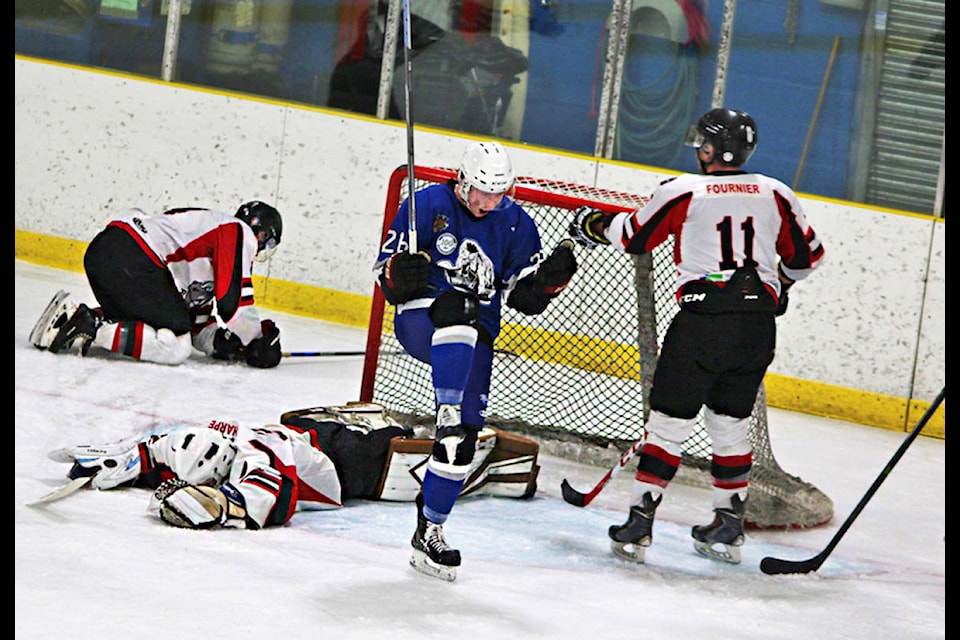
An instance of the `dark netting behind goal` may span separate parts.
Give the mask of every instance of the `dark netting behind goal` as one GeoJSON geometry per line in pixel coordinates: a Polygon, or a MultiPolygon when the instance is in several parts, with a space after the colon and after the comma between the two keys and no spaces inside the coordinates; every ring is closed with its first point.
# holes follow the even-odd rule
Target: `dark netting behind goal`
{"type": "MultiPolygon", "coordinates": [[[[540,316],[526,316],[504,306],[503,328],[496,342],[487,424],[537,438],[545,453],[606,466],[614,466],[624,451],[643,435],[645,405],[662,335],[676,310],[671,242],[644,256],[630,256],[609,248],[575,248],[579,268],[570,285],[540,316]]],[[[361,400],[377,401],[407,423],[433,423],[434,401],[429,368],[405,353],[393,333],[393,310],[376,287],[368,336],[361,400]]],[[[746,520],[756,527],[810,527],[829,521],[833,513],[832,501],[812,485],[786,473],[778,464],[770,446],[764,390],[762,386],[752,415],[750,435],[754,458],[746,520]]],[[[640,208],[646,199],[632,194],[528,177],[517,178],[515,198],[537,222],[547,254],[566,236],[573,209],[585,204],[612,213],[640,208]]],[[[710,487],[710,442],[700,419],[692,436],[683,443],[683,463],[675,481],[710,487]]],[[[391,175],[383,227],[386,232],[407,192],[407,168],[402,166],[391,175]]],[[[455,177],[456,170],[415,167],[416,190],[455,177]]]]}

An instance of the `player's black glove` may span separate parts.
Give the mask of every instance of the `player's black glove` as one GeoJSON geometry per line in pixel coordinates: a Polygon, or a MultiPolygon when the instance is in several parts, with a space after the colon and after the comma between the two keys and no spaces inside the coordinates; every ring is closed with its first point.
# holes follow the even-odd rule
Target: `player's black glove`
{"type": "Polygon", "coordinates": [[[781,284],[781,289],[777,308],[775,312],[775,316],[780,316],[784,315],[787,309],[789,301],[788,291],[793,285],[795,281],[791,280],[784,274],[778,265],[778,272],[781,284]]]}
{"type": "Polygon", "coordinates": [[[574,211],[574,218],[569,225],[568,232],[571,238],[584,247],[591,249],[600,244],[609,245],[609,240],[602,234],[602,228],[597,228],[608,215],[601,211],[584,205],[574,211]]]}
{"type": "Polygon", "coordinates": [[[542,262],[537,272],[524,278],[516,283],[506,301],[507,306],[526,315],[537,315],[545,311],[551,300],[558,295],[567,285],[576,271],[577,265],[572,248],[573,244],[572,240],[564,240],[554,250],[549,257],[542,262]]]}
{"type": "Polygon", "coordinates": [[[781,316],[786,313],[789,301],[788,290],[792,284],[792,282],[790,285],[782,284],[777,308],[775,312],[775,316],[781,316]]]}
{"type": "Polygon", "coordinates": [[[538,287],[542,292],[552,297],[564,290],[577,270],[577,264],[573,249],[573,242],[569,240],[564,240],[556,247],[550,255],[540,266],[535,276],[535,280],[538,287]]]}
{"type": "Polygon", "coordinates": [[[424,252],[413,254],[402,252],[390,257],[384,265],[379,278],[380,285],[386,299],[391,304],[401,304],[427,291],[430,266],[430,256],[424,252]]]}
{"type": "Polygon", "coordinates": [[[245,360],[248,365],[260,368],[272,368],[278,365],[282,357],[279,329],[272,320],[261,320],[261,327],[262,337],[251,340],[245,350],[245,360]]]}
{"type": "Polygon", "coordinates": [[[232,333],[229,329],[223,328],[217,328],[214,338],[212,358],[223,360],[236,360],[241,358],[243,354],[243,344],[239,337],[232,333]]]}

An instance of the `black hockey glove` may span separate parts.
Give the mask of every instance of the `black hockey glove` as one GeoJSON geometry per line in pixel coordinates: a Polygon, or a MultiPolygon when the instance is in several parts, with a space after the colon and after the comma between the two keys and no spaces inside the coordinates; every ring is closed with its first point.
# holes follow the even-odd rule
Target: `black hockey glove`
{"type": "Polygon", "coordinates": [[[571,240],[563,240],[541,264],[537,272],[517,282],[506,301],[507,306],[527,315],[538,315],[546,309],[552,299],[565,289],[577,269],[577,263],[573,252],[571,240]]]}
{"type": "Polygon", "coordinates": [[[778,317],[786,313],[789,302],[788,290],[792,287],[795,281],[789,279],[778,266],[778,274],[781,284],[781,289],[777,308],[774,315],[778,317]]]}
{"type": "Polygon", "coordinates": [[[234,334],[229,330],[224,328],[218,328],[214,337],[212,358],[220,360],[236,360],[241,358],[243,354],[243,345],[239,337],[234,334]]]}
{"type": "Polygon", "coordinates": [[[573,242],[569,240],[564,240],[556,247],[550,255],[540,266],[535,276],[536,283],[543,292],[552,297],[564,290],[577,270],[577,264],[573,249],[573,242]]]}
{"type": "Polygon", "coordinates": [[[599,210],[586,206],[580,206],[574,213],[574,217],[569,226],[568,232],[571,238],[582,246],[591,249],[601,244],[606,245],[610,244],[609,240],[603,235],[603,229],[606,225],[607,214],[599,210]]]}
{"type": "Polygon", "coordinates": [[[782,284],[777,308],[775,312],[775,316],[781,316],[786,313],[789,301],[788,291],[793,283],[787,284],[782,284]]]}
{"type": "Polygon", "coordinates": [[[262,337],[250,341],[245,350],[245,360],[248,365],[260,368],[272,368],[278,365],[282,357],[279,329],[272,320],[261,320],[262,337]]]}
{"type": "Polygon", "coordinates": [[[393,255],[387,260],[382,269],[379,280],[384,296],[389,303],[394,305],[402,303],[427,292],[430,261],[429,255],[424,252],[413,254],[402,252],[393,255]]]}

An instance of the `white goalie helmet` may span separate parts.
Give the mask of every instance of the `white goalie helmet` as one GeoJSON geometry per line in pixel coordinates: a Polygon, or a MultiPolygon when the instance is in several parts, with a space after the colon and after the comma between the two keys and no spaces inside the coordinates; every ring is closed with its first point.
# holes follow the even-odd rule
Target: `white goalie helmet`
{"type": "Polygon", "coordinates": [[[178,477],[190,484],[199,485],[219,486],[228,479],[237,450],[234,441],[219,431],[206,427],[188,427],[168,434],[163,440],[163,450],[156,456],[165,462],[178,477]]]}
{"type": "Polygon", "coordinates": [[[461,196],[465,202],[468,198],[470,188],[475,188],[488,193],[509,195],[514,185],[515,177],[511,159],[502,145],[496,142],[472,142],[467,146],[461,161],[458,178],[460,186],[461,196]]]}

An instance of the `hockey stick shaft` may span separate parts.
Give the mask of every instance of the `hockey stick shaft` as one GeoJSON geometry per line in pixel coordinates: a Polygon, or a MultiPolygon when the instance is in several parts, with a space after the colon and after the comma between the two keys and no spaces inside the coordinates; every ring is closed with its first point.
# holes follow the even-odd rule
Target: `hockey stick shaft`
{"type": "Polygon", "coordinates": [[[66,484],[54,490],[27,504],[27,506],[34,507],[45,505],[62,499],[74,493],[85,486],[92,480],[93,476],[84,476],[73,479],[66,484]]]}
{"type": "Polygon", "coordinates": [[[913,430],[907,437],[854,509],[823,551],[810,559],[798,561],[794,561],[770,557],[766,557],[762,559],[760,566],[762,572],[769,575],[807,573],[815,571],[819,568],[837,545],[843,536],[889,474],[910,445],[916,438],[943,401],[945,396],[945,387],[944,387],[913,430]]]}
{"type": "Polygon", "coordinates": [[[293,357],[325,357],[348,356],[361,356],[365,355],[365,351],[306,351],[302,352],[282,352],[281,356],[286,358],[293,357]]]}
{"type": "Polygon", "coordinates": [[[405,119],[407,139],[408,219],[408,250],[410,254],[415,254],[418,250],[415,198],[414,128],[412,110],[412,46],[411,21],[409,0],[403,0],[404,65],[405,119]]]}
{"type": "Polygon", "coordinates": [[[562,495],[565,501],[575,506],[582,507],[587,506],[602,490],[610,480],[621,471],[641,449],[645,438],[641,438],[632,445],[630,449],[623,454],[616,465],[608,471],[594,487],[587,493],[583,493],[576,490],[572,487],[566,479],[563,480],[561,486],[562,495]]]}

